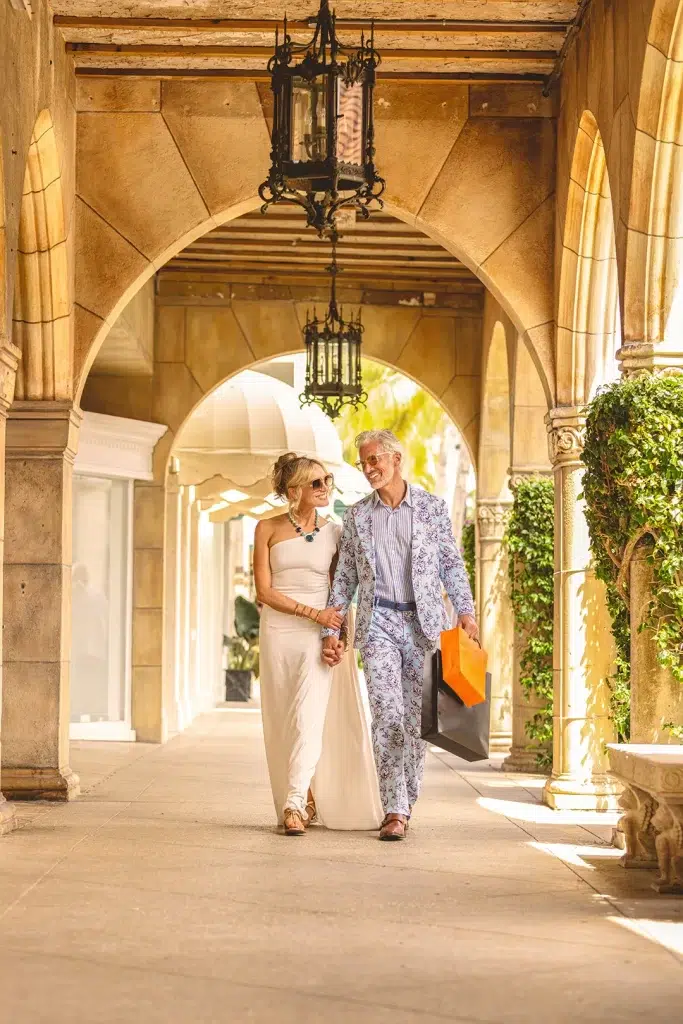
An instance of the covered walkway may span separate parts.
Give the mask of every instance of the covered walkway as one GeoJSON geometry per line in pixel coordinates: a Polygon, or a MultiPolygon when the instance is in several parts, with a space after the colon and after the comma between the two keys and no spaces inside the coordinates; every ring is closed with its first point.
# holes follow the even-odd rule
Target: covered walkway
{"type": "Polygon", "coordinates": [[[683,903],[650,892],[651,873],[623,872],[607,842],[611,816],[554,813],[540,805],[542,780],[464,766],[447,755],[430,756],[424,795],[408,842],[382,845],[373,835],[313,832],[297,841],[275,834],[257,710],[225,708],[204,716],[166,746],[76,743],[72,763],[81,776],[84,796],[75,804],[17,804],[23,827],[3,839],[0,863],[0,975],[3,1020],[17,1024],[142,1021],[157,1024],[241,1021],[356,1022],[459,1021],[516,1024],[647,1020],[669,1023],[678,1017],[683,976],[683,903]]]}

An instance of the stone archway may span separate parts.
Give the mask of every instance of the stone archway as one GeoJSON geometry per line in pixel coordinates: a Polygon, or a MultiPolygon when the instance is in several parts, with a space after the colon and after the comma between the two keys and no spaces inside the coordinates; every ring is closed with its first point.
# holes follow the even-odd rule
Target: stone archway
{"type": "Polygon", "coordinates": [[[648,34],[637,114],[628,232],[624,308],[624,348],[620,354],[625,371],[670,366],[683,367],[681,336],[683,329],[683,151],[683,3],[679,0],[657,0],[653,7],[648,34]]]}
{"type": "Polygon", "coordinates": [[[612,371],[619,333],[617,266],[611,192],[603,142],[593,113],[584,111],[576,134],[562,241],[556,336],[557,406],[548,413],[549,447],[555,482],[554,696],[553,771],[544,793],[547,804],[558,809],[605,808],[615,806],[616,789],[606,773],[605,743],[613,739],[607,683],[614,657],[604,585],[596,579],[592,567],[588,530],[580,498],[583,467],[581,460],[586,404],[612,371]]]}
{"type": "MultiPolygon", "coordinates": [[[[254,82],[145,82],[134,89],[111,92],[104,82],[90,84],[80,95],[78,121],[76,393],[79,397],[87,374],[107,330],[136,289],[185,244],[213,227],[256,207],[256,189],[270,162],[267,117],[254,82]]],[[[550,118],[470,116],[467,86],[448,84],[411,88],[384,82],[377,90],[377,145],[382,154],[382,173],[389,183],[387,209],[440,242],[480,277],[501,302],[532,353],[549,395],[552,391],[552,265],[554,198],[554,127],[550,118]],[[409,158],[411,137],[430,141],[409,158]],[[467,212],[476,205],[486,212],[474,222],[467,212]]]]}

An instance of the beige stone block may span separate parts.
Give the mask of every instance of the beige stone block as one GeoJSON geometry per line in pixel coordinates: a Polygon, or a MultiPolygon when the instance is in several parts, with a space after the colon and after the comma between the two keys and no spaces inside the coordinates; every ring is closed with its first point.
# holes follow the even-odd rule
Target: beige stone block
{"type": "Polygon", "coordinates": [[[522,84],[512,86],[499,84],[469,85],[469,117],[508,117],[519,118],[538,117],[553,118],[555,113],[555,96],[543,96],[543,85],[534,83],[522,84]]]}
{"type": "Polygon", "coordinates": [[[548,453],[547,431],[544,418],[547,411],[546,407],[540,408],[521,406],[516,406],[514,413],[514,420],[512,450],[512,465],[517,466],[530,465],[538,467],[549,466],[548,453]]]}
{"type": "Polygon", "coordinates": [[[98,316],[77,303],[74,308],[74,355],[73,360],[74,392],[78,400],[84,379],[90,369],[90,361],[95,357],[104,337],[106,324],[102,317],[98,316]]]}
{"type": "Polygon", "coordinates": [[[134,503],[134,535],[136,548],[163,548],[164,513],[165,503],[164,488],[160,486],[137,482],[135,486],[134,503]]]}
{"type": "Polygon", "coordinates": [[[44,212],[47,247],[51,248],[65,241],[67,236],[64,213],[62,181],[61,176],[46,185],[42,194],[35,198],[36,204],[40,203],[44,212]]]}
{"type": "Polygon", "coordinates": [[[386,202],[407,214],[417,214],[452,147],[468,118],[468,87],[457,84],[446,86],[441,83],[429,86],[423,84],[410,87],[395,83],[379,82],[375,90],[375,138],[379,173],[387,181],[386,202]]]}
{"type": "Polygon", "coordinates": [[[7,563],[26,564],[59,563],[64,560],[66,548],[71,546],[71,539],[68,533],[71,523],[71,513],[65,515],[64,503],[71,500],[66,492],[70,478],[64,458],[42,459],[13,457],[6,460],[5,477],[5,558],[7,563]]]}
{"type": "MultiPolygon", "coordinates": [[[[187,310],[186,325],[186,363],[197,385],[205,392],[211,389],[234,373],[255,362],[255,356],[232,310],[228,308],[204,307],[192,307],[187,310]]],[[[181,421],[177,417],[164,420],[175,429],[179,428],[181,421]]]]}
{"type": "Polygon", "coordinates": [[[368,357],[375,358],[382,362],[395,365],[422,315],[419,309],[393,307],[362,307],[362,320],[364,328],[363,339],[364,352],[368,357]]]}
{"type": "Polygon", "coordinates": [[[553,320],[553,253],[554,201],[551,195],[525,221],[514,233],[507,238],[483,265],[487,274],[497,281],[520,321],[525,325],[534,326],[553,320]]]}
{"type": "Polygon", "coordinates": [[[459,376],[479,376],[482,357],[482,317],[468,317],[458,316],[455,320],[455,374],[459,376]]]}
{"type": "Polygon", "coordinates": [[[480,403],[480,378],[456,377],[440,396],[441,403],[451,416],[456,424],[463,434],[467,434],[469,447],[472,453],[475,465],[479,446],[479,433],[478,426],[480,403]],[[473,429],[476,421],[476,431],[473,429]]]}
{"type": "Polygon", "coordinates": [[[162,673],[161,665],[151,667],[143,666],[134,667],[132,673],[132,724],[136,732],[138,742],[161,742],[163,738],[162,713],[163,690],[162,673]]]}
{"type": "Polygon", "coordinates": [[[67,658],[70,647],[70,567],[57,564],[25,565],[4,563],[4,617],[3,654],[5,670],[10,662],[58,662],[67,658]]]}
{"type": "MultiPolygon", "coordinates": [[[[157,365],[157,371],[155,377],[152,410],[152,418],[154,422],[165,423],[176,433],[202,397],[205,392],[198,384],[189,368],[184,364],[166,364],[162,363],[157,365]]],[[[210,365],[202,371],[205,378],[209,377],[215,368],[210,365]]],[[[218,384],[224,377],[218,377],[211,384],[218,384]]]]}
{"type": "Polygon", "coordinates": [[[5,768],[16,766],[47,767],[60,765],[60,751],[58,723],[62,699],[61,690],[64,685],[68,688],[68,664],[46,660],[8,660],[6,653],[3,674],[2,741],[3,788],[6,781],[5,768]]]}
{"type": "Polygon", "coordinates": [[[533,362],[549,408],[553,400],[555,376],[555,356],[554,352],[555,330],[555,325],[553,321],[529,329],[520,341],[525,345],[533,362]]]}
{"type": "MultiPolygon", "coordinates": [[[[553,123],[545,119],[530,118],[525,120],[501,119],[477,119],[469,121],[460,134],[420,212],[420,220],[427,228],[432,224],[440,236],[453,240],[453,245],[475,263],[480,264],[524,223],[554,190],[555,136],[553,123]]],[[[516,296],[504,288],[513,304],[516,296]]]]}
{"type": "Polygon", "coordinates": [[[162,108],[163,116],[211,214],[224,215],[234,204],[253,199],[270,166],[270,139],[255,83],[232,81],[167,81],[162,84],[162,108]]]}
{"type": "Polygon", "coordinates": [[[252,302],[239,300],[232,300],[232,309],[240,329],[256,359],[263,359],[300,350],[302,346],[302,336],[294,304],[275,301],[252,302]]]}
{"type": "MultiPolygon", "coordinates": [[[[126,290],[149,269],[149,262],[143,255],[85,203],[77,199],[76,204],[77,229],[76,242],[76,270],[75,293],[78,303],[94,314],[108,318],[126,290]]],[[[133,194],[127,197],[132,204],[133,194]]]]}
{"type": "Polygon", "coordinates": [[[181,306],[167,306],[159,305],[156,310],[155,351],[155,359],[159,362],[182,362],[185,357],[185,308],[181,306]]]}
{"type": "Polygon", "coordinates": [[[112,77],[103,79],[91,78],[76,78],[76,108],[78,112],[98,112],[107,111],[128,112],[159,111],[161,103],[161,82],[157,80],[141,79],[126,79],[112,77]]]}
{"type": "Polygon", "coordinates": [[[455,374],[455,349],[456,339],[454,318],[449,317],[423,318],[418,322],[397,362],[398,367],[422,386],[436,396],[440,396],[448,386],[455,374]]]}
{"type": "Polygon", "coordinates": [[[121,416],[133,419],[152,420],[153,380],[149,378],[101,375],[91,373],[87,378],[81,398],[81,407],[85,410],[116,416],[121,416]]]}
{"type": "Polygon", "coordinates": [[[134,603],[134,609],[161,608],[163,591],[163,550],[157,548],[153,549],[135,549],[134,554],[134,577],[133,581],[134,603]]]}
{"type": "Polygon", "coordinates": [[[144,113],[103,113],[79,114],[78,193],[101,217],[151,261],[190,230],[198,227],[209,218],[208,211],[167,126],[160,114],[144,113]]]}
{"type": "Polygon", "coordinates": [[[149,667],[161,665],[162,653],[162,610],[157,608],[151,609],[136,608],[133,617],[133,644],[132,661],[134,668],[142,666],[149,667]]]}
{"type": "Polygon", "coordinates": [[[514,386],[514,397],[515,405],[542,408],[547,412],[547,405],[541,379],[527,347],[520,339],[516,347],[516,356],[514,386]]]}

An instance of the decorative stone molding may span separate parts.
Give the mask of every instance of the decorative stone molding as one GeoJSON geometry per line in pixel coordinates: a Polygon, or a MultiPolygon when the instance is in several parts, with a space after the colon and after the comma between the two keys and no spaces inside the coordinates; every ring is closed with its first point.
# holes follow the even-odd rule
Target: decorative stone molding
{"type": "Polygon", "coordinates": [[[621,366],[623,377],[633,377],[645,373],[653,373],[660,375],[679,374],[683,373],[683,353],[669,350],[666,342],[655,343],[651,342],[629,342],[620,348],[616,354],[621,366]]]}
{"type": "Polygon", "coordinates": [[[659,874],[653,885],[654,890],[663,894],[683,895],[683,745],[664,745],[612,744],[608,746],[611,774],[626,787],[619,804],[625,811],[619,823],[625,842],[625,852],[621,862],[625,868],[658,868],[659,874]]]}
{"type": "Polygon", "coordinates": [[[152,459],[155,446],[168,429],[165,425],[90,412],[85,411],[83,415],[78,452],[74,468],[78,473],[104,475],[113,477],[151,481],[153,477],[152,459]]]}
{"type": "Polygon", "coordinates": [[[62,456],[68,461],[73,462],[78,446],[78,434],[83,414],[68,401],[60,401],[21,400],[13,403],[8,413],[6,443],[7,448],[6,459],[28,458],[32,457],[43,458],[62,456]]]}
{"type": "Polygon", "coordinates": [[[549,457],[553,467],[569,464],[577,463],[583,450],[585,426],[585,410],[574,407],[560,407],[550,411],[545,420],[548,431],[549,457]]]}
{"type": "Polygon", "coordinates": [[[40,768],[7,766],[3,765],[1,779],[3,793],[13,800],[35,800],[68,801],[77,797],[80,793],[80,778],[68,767],[60,768],[40,768]]]}
{"type": "Polygon", "coordinates": [[[481,499],[477,505],[477,518],[480,538],[484,540],[495,540],[502,541],[506,523],[512,504],[512,500],[490,499],[481,499]]]}

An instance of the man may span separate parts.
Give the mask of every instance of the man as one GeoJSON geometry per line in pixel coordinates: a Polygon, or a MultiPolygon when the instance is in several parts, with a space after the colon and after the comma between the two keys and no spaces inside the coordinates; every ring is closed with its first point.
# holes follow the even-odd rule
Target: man
{"type": "MultiPolygon", "coordinates": [[[[436,648],[442,630],[449,627],[442,594],[445,587],[460,624],[473,639],[478,637],[471,591],[464,564],[453,538],[451,521],[444,501],[405,481],[402,474],[403,452],[398,439],[387,429],[363,432],[355,441],[359,452],[359,464],[374,492],[347,511],[329,604],[345,611],[359,589],[355,644],[362,654],[372,715],[373,746],[385,816],[379,835],[382,840],[403,840],[413,806],[419,794],[426,749],[420,735],[424,656],[436,648]]],[[[340,660],[343,646],[334,631],[323,630],[323,659],[332,666],[340,660]]]]}

